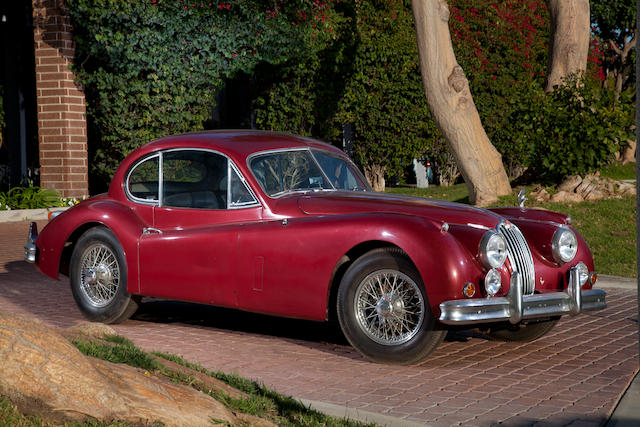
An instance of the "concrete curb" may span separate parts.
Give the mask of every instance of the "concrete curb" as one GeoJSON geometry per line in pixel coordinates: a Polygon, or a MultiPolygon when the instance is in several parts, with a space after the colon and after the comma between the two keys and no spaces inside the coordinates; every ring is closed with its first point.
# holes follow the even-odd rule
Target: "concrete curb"
{"type": "Polygon", "coordinates": [[[638,289],[638,278],[628,278],[615,276],[605,275],[598,275],[598,279],[595,285],[595,288],[606,288],[629,289],[634,290],[638,289]]]}
{"type": "Polygon", "coordinates": [[[304,399],[297,399],[304,405],[319,412],[335,417],[358,421],[366,423],[374,423],[381,426],[396,427],[422,427],[429,426],[429,424],[418,423],[403,419],[384,415],[367,411],[360,409],[346,407],[344,406],[304,399]]]}
{"type": "Polygon", "coordinates": [[[56,208],[33,209],[13,210],[4,210],[0,211],[0,223],[7,222],[16,222],[30,220],[44,220],[48,219],[48,213],[52,211],[63,211],[68,209],[68,207],[60,207],[56,208]]]}
{"type": "Polygon", "coordinates": [[[640,419],[640,407],[637,402],[640,402],[640,374],[637,370],[636,373],[631,380],[629,385],[620,398],[611,415],[606,425],[608,427],[633,427],[637,426],[640,419]]]}

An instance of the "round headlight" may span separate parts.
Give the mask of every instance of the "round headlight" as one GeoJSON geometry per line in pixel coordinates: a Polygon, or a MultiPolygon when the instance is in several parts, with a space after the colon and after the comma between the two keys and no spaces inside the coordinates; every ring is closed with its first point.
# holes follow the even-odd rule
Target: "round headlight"
{"type": "Polygon", "coordinates": [[[577,239],[575,233],[567,227],[562,226],[558,228],[554,234],[552,240],[552,247],[553,255],[556,260],[557,261],[562,263],[571,261],[577,253],[577,239]]]}
{"type": "Polygon", "coordinates": [[[502,235],[493,231],[488,231],[483,237],[480,244],[480,250],[479,250],[481,259],[487,268],[498,268],[502,266],[505,261],[507,256],[506,241],[502,235]]]}
{"type": "Polygon", "coordinates": [[[488,296],[493,296],[500,290],[501,284],[501,276],[499,271],[495,269],[490,269],[485,278],[485,290],[488,296]]]}
{"type": "Polygon", "coordinates": [[[579,262],[576,266],[577,271],[580,285],[582,286],[586,283],[589,278],[589,272],[587,267],[583,262],[579,262]]]}

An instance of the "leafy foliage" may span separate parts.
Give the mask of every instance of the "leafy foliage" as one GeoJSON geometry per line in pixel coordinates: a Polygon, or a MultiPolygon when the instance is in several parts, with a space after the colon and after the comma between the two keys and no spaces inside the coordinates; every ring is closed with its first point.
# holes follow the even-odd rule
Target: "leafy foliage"
{"type": "Polygon", "coordinates": [[[604,69],[616,79],[616,90],[618,94],[634,84],[635,79],[631,78],[633,76],[635,59],[633,54],[624,53],[626,47],[635,46],[636,24],[636,2],[632,0],[590,0],[592,31],[596,37],[599,50],[599,59],[604,69]]]}
{"type": "Polygon", "coordinates": [[[518,154],[529,167],[538,180],[545,182],[556,182],[569,175],[593,172],[608,163],[616,152],[620,150],[620,142],[630,137],[629,129],[633,122],[633,105],[630,101],[616,103],[611,92],[603,91],[591,85],[570,80],[567,85],[560,88],[549,94],[545,94],[541,88],[529,88],[518,100],[518,108],[513,111],[509,118],[512,127],[501,135],[504,141],[521,150],[518,154]]]}
{"type": "Polygon", "coordinates": [[[428,145],[428,138],[436,132],[430,116],[423,89],[419,65],[413,18],[410,12],[410,1],[399,1],[368,0],[355,2],[355,49],[353,61],[353,73],[347,77],[345,87],[334,118],[334,129],[340,129],[338,125],[347,122],[354,123],[356,141],[354,157],[367,171],[373,165],[380,167],[392,176],[399,173],[413,157],[419,157],[428,145]]]}
{"type": "Polygon", "coordinates": [[[258,63],[280,63],[300,52],[313,51],[322,43],[323,33],[317,28],[329,27],[329,22],[315,19],[310,26],[300,18],[301,14],[320,14],[325,6],[318,1],[298,0],[287,2],[285,7],[278,2],[243,0],[203,4],[172,0],[161,1],[135,0],[124,2],[117,0],[69,0],[67,4],[73,20],[78,59],[75,71],[86,89],[90,130],[92,176],[105,183],[124,156],[145,142],[164,135],[203,129],[214,104],[214,96],[227,78],[239,72],[251,72],[258,63]]]}
{"type": "Polygon", "coordinates": [[[33,186],[29,187],[14,187],[6,192],[0,192],[0,210],[25,209],[33,209],[71,206],[76,203],[75,199],[62,198],[56,191],[33,186]]]}
{"type": "Polygon", "coordinates": [[[514,145],[514,138],[504,138],[513,133],[511,118],[521,106],[521,102],[531,86],[543,87],[547,63],[549,30],[549,15],[544,0],[509,0],[501,2],[490,0],[452,0],[450,23],[452,41],[457,60],[465,70],[476,105],[486,132],[495,147],[502,154],[505,167],[510,177],[518,177],[527,166],[525,153],[530,142],[520,139],[522,145],[514,145]]]}
{"type": "Polygon", "coordinates": [[[273,71],[271,82],[265,81],[265,88],[256,99],[256,121],[259,127],[299,133],[337,142],[342,140],[342,128],[345,123],[353,123],[355,132],[354,159],[367,171],[377,168],[389,175],[401,174],[412,158],[422,156],[429,145],[429,139],[437,132],[430,116],[423,91],[410,1],[359,0],[354,2],[339,1],[334,4],[333,31],[334,36],[322,51],[308,56],[304,62],[290,63],[273,71]]]}
{"type": "Polygon", "coordinates": [[[632,0],[590,0],[590,5],[591,21],[593,25],[592,30],[601,38],[607,40],[614,40],[618,45],[623,45],[635,30],[636,25],[636,2],[632,0]]]}

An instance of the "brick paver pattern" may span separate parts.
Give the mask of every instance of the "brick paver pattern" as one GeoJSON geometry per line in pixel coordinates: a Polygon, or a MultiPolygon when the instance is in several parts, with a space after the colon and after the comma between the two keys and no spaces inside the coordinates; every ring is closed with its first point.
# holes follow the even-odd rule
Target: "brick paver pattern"
{"type": "MultiPolygon", "coordinates": [[[[638,353],[637,330],[637,293],[631,290],[613,289],[608,291],[608,308],[598,312],[563,318],[548,335],[532,343],[509,343],[489,341],[472,331],[450,333],[446,341],[421,365],[408,367],[381,365],[367,361],[348,345],[335,325],[275,318],[192,304],[144,299],[140,313],[114,328],[144,349],[178,354],[209,369],[238,374],[255,380],[286,395],[345,406],[432,425],[537,425],[598,426],[606,419],[637,367],[638,353]]],[[[49,324],[65,328],[84,320],[73,301],[67,278],[63,276],[57,281],[48,278],[22,260],[22,248],[26,238],[27,222],[0,224],[0,310],[33,316],[49,324]]]]}

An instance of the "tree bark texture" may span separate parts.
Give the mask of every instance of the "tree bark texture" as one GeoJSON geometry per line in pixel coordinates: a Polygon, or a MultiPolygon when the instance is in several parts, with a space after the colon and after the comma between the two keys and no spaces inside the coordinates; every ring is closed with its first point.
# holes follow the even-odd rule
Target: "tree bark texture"
{"type": "Polygon", "coordinates": [[[453,49],[448,25],[449,9],[445,0],[412,0],[422,78],[428,104],[435,122],[451,146],[461,172],[469,191],[470,202],[483,207],[497,200],[499,196],[510,194],[511,188],[502,161],[500,153],[494,148],[485,132],[470,92],[468,82],[461,67],[457,63],[453,49]]]}
{"type": "Polygon", "coordinates": [[[549,49],[549,60],[545,85],[545,92],[550,92],[564,83],[565,79],[572,75],[581,76],[586,69],[590,36],[590,9],[588,0],[547,0],[547,6],[549,10],[551,19],[551,25],[549,49]]]}
{"type": "Polygon", "coordinates": [[[365,177],[369,182],[375,192],[384,192],[385,188],[385,177],[386,168],[377,164],[373,164],[364,167],[365,177]]]}

